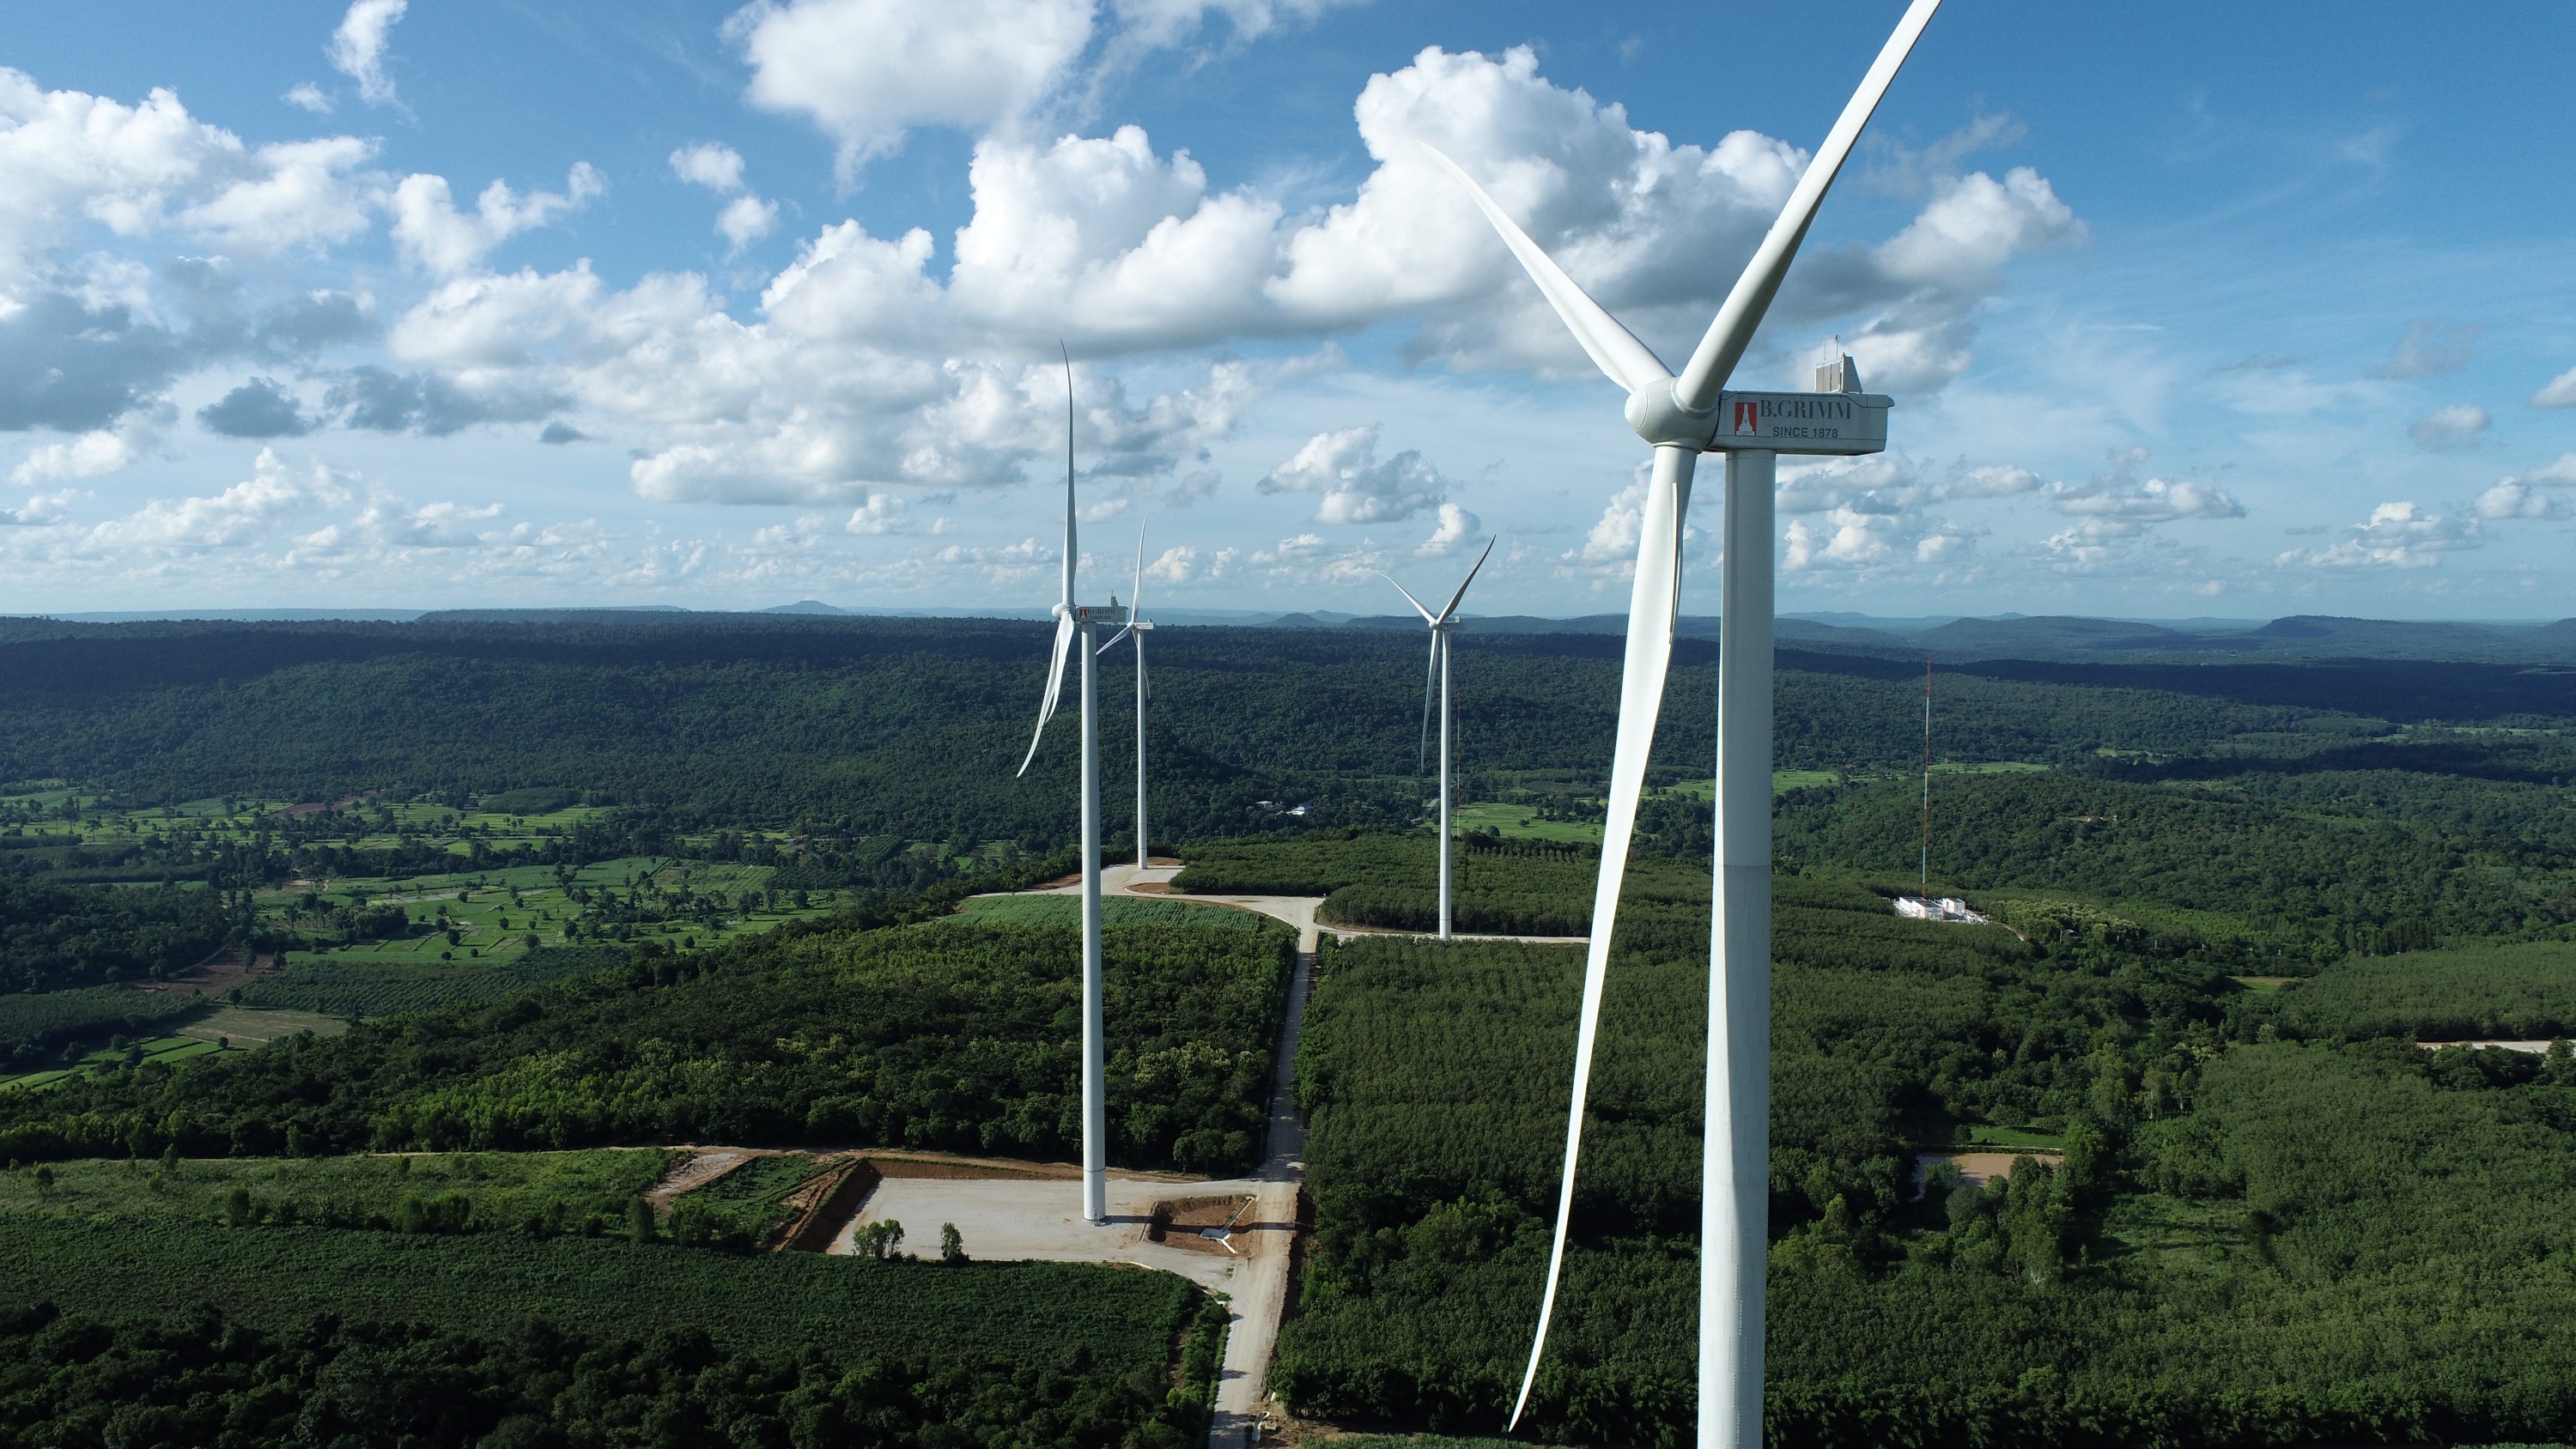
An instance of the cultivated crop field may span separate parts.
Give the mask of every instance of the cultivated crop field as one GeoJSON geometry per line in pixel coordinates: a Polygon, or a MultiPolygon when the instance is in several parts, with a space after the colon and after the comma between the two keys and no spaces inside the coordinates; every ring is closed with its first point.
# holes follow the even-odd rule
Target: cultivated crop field
{"type": "Polygon", "coordinates": [[[533,1316],[572,1332],[617,1337],[649,1327],[695,1330],[726,1351],[812,1353],[833,1364],[918,1354],[930,1345],[1005,1364],[1069,1366],[1084,1359],[1113,1375],[1138,1368],[1160,1372],[1196,1291],[1178,1276],[1080,1264],[889,1264],[808,1253],[741,1255],[607,1238],[413,1234],[299,1226],[209,1229],[188,1232],[43,1218],[14,1220],[0,1245],[0,1292],[15,1302],[55,1301],[113,1320],[157,1313],[174,1303],[209,1303],[242,1322],[279,1332],[325,1313],[499,1337],[533,1316]]]}
{"type": "Polygon", "coordinates": [[[291,959],[280,972],[240,987],[232,996],[247,1007],[322,1013],[353,1020],[489,1001],[530,986],[622,963],[623,950],[556,945],[496,954],[492,958],[445,961],[369,959],[356,953],[334,953],[291,959]]]}
{"type": "MultiPolygon", "coordinates": [[[[1293,930],[1275,919],[1252,912],[1176,902],[1110,898],[1102,901],[1104,928],[1167,926],[1194,931],[1238,932],[1281,939],[1293,938],[1293,930]]],[[[950,920],[981,925],[1079,927],[1080,898],[1072,895],[1009,895],[976,897],[965,901],[950,920]]]]}
{"type": "Polygon", "coordinates": [[[454,1234],[509,1231],[531,1236],[592,1236],[623,1231],[628,1204],[658,1181],[676,1155],[656,1148],[558,1153],[372,1154],[340,1157],[75,1160],[51,1164],[41,1180],[32,1169],[0,1174],[0,1218],[16,1226],[42,1220],[95,1223],[111,1220],[248,1227],[262,1223],[454,1234]]]}

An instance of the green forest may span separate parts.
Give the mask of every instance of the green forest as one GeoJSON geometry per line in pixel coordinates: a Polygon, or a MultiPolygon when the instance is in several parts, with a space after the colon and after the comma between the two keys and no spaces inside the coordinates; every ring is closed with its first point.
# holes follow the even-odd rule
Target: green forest
{"type": "MultiPolygon", "coordinates": [[[[2097,916],[2090,932],[2037,933],[1899,920],[1855,878],[1815,868],[1776,880],[1769,1413],[1774,1442],[2148,1444],[2547,1439],[2576,1429],[2568,1340],[2538,1328],[2576,1311],[2576,1280],[2563,1271],[2576,1218],[2576,1062],[2563,1042],[2546,1054],[2415,1047],[2440,1032],[2507,1025],[2547,1037],[2576,974],[2576,947],[2553,942],[2354,958],[2265,994],[2213,970],[2196,943],[2097,916]],[[1945,1149],[2031,1153],[1983,1189],[1938,1170],[1945,1149]]],[[[1317,1237],[1274,1373],[1290,1400],[1326,1417],[1493,1431],[1516,1389],[1545,1264],[1581,956],[1573,947],[1362,940],[1327,951],[1298,1064],[1317,1237]]],[[[1680,1444],[1691,1375],[1706,879],[1640,862],[1622,911],[1558,1333],[1532,1411],[1542,1437],[1567,1442],[1680,1444]]]]}
{"type": "MultiPolygon", "coordinates": [[[[564,1445],[671,1443],[1178,1446],[1199,1435],[1224,1313],[1172,1274],[939,1256],[934,1223],[889,1258],[762,1251],[851,1149],[1062,1163],[1078,1152],[1076,900],[1026,892],[1072,869],[1072,731],[1014,779],[1044,670],[1043,623],[711,617],[674,623],[0,625],[0,1443],[564,1445]],[[674,1199],[689,1143],[770,1152],[674,1199]]],[[[1923,845],[1921,659],[1786,649],[1779,654],[1768,1419],[1775,1445],[2061,1446],[2576,1441],[2576,1083],[2576,706],[2555,671],[2400,659],[2209,665],[1991,660],[1937,666],[1929,849],[1923,845]],[[1919,871],[1983,922],[1900,919],[1919,871]]],[[[1154,849],[1185,861],[1175,894],[1319,896],[1323,940],[1293,1079],[1307,1121],[1304,1247],[1270,1383],[1300,1417],[1405,1435],[1497,1433],[1529,1347],[1557,1184],[1582,948],[1539,941],[1430,943],[1437,877],[1418,748],[1420,641],[1384,631],[1171,628],[1156,635],[1154,849]]],[[[1688,1443],[1707,942],[1714,646],[1681,641],[1619,920],[1564,1298],[1524,1438],[1608,1446],[1688,1443]]],[[[1110,1161],[1121,1169],[1226,1178],[1260,1162],[1295,935],[1275,920],[1181,901],[1110,900],[1105,913],[1110,1161]]],[[[1558,939],[1588,934],[1618,639],[1466,632],[1456,641],[1464,831],[1454,850],[1461,933],[1558,939]]],[[[1124,790],[1107,791],[1111,860],[1133,849],[1124,790]]],[[[1110,690],[1102,741],[1123,761],[1131,705],[1110,690]]]]}
{"type": "MultiPolygon", "coordinates": [[[[43,625],[0,637],[0,779],[77,781],[120,802],[158,806],[223,794],[325,802],[366,791],[463,799],[543,789],[651,813],[676,829],[805,823],[856,836],[1019,841],[1047,849],[1071,828],[1071,754],[1045,750],[1027,783],[1012,780],[1043,679],[1046,625],[988,621],[720,619],[643,628],[571,624],[43,625]]],[[[1411,807],[1420,718],[1415,645],[1401,634],[1193,628],[1157,640],[1154,711],[1161,828],[1178,840],[1388,818],[1411,807]],[[1312,802],[1309,816],[1282,822],[1261,800],[1312,802]]],[[[2368,730],[2365,686],[2324,707],[2087,684],[2040,683],[1944,672],[1944,748],[1958,758],[2076,760],[2106,750],[2165,754],[2361,716],[2368,730]]],[[[1606,635],[1461,636],[1456,672],[1466,768],[1599,773],[1606,768],[1620,643],[1606,635]]],[[[1783,765],[1820,770],[1901,767],[1920,754],[1920,668],[1886,660],[1783,652],[1778,721],[1783,765]]],[[[1712,753],[1715,648],[1690,639],[1679,643],[1657,752],[1663,769],[1689,777],[1712,753]]],[[[1105,700],[1105,733],[1132,735],[1132,708],[1105,700]]]]}
{"type": "Polygon", "coordinates": [[[42,992],[173,975],[197,963],[223,945],[234,928],[221,899],[205,891],[159,890],[102,891],[58,884],[0,871],[0,992],[42,992]]]}
{"type": "MultiPolygon", "coordinates": [[[[44,1090],[0,1091],[0,1156],[27,1161],[178,1151],[182,1156],[535,1149],[677,1141],[820,1146],[891,1145],[1061,1159],[1078,1135],[1078,1097],[1071,1094],[1079,997],[1072,927],[961,922],[761,937],[718,952],[640,955],[624,966],[526,990],[488,1005],[419,1012],[360,1024],[340,1036],[302,1036],[213,1066],[142,1066],[44,1090]]],[[[1109,933],[1113,1162],[1207,1172],[1246,1164],[1258,1147],[1271,1049],[1295,941],[1284,927],[1250,931],[1232,922],[1121,926],[1109,933]]]]}

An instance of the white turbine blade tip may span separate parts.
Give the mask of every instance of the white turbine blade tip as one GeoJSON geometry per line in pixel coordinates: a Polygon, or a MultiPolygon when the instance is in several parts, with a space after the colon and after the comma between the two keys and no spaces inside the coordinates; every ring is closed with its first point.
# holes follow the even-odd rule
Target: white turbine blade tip
{"type": "Polygon", "coordinates": [[[1620,889],[1669,667],[1678,584],[1680,513],[1697,457],[1685,449],[1659,449],[1641,528],[1622,679],[1616,740],[1579,1017],[1575,1067],[1559,1205],[1540,1320],[1512,1421],[1515,1425],[1532,1392],[1547,1340],[1569,1237],[1584,1118],[1620,889]]]}
{"type": "Polygon", "coordinates": [[[1399,582],[1381,571],[1379,576],[1384,578],[1402,594],[1427,623],[1437,623],[1435,616],[1399,582]]]}
{"type": "Polygon", "coordinates": [[[1492,551],[1496,540],[1489,540],[1484,550],[1443,611],[1436,622],[1446,621],[1454,614],[1473,580],[1492,551]]]}
{"type": "Polygon", "coordinates": [[[1711,408],[1759,326],[1825,196],[1865,126],[1942,0],[1914,0],[1813,157],[1787,202],[1683,368],[1675,392],[1676,401],[1687,410],[1711,408]]]}
{"type": "Polygon", "coordinates": [[[1070,613],[1059,614],[1051,656],[1050,670],[1036,728],[1029,750],[1017,775],[1023,777],[1032,762],[1042,740],[1045,727],[1057,710],[1065,671],[1076,628],[1070,613]]]}
{"type": "Polygon", "coordinates": [[[1462,167],[1427,142],[1416,142],[1436,162],[1450,173],[1465,189],[1586,352],[1605,375],[1631,393],[1651,383],[1668,379],[1673,375],[1657,356],[1586,292],[1508,215],[1462,167]]]}

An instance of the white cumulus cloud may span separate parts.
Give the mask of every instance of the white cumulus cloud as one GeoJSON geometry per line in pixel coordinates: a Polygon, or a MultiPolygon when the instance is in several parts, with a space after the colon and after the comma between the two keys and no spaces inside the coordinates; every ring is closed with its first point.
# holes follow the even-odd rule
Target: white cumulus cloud
{"type": "Polygon", "coordinates": [[[502,180],[494,180],[479,196],[473,213],[460,212],[454,204],[448,180],[433,174],[415,174],[405,178],[393,191],[394,238],[407,259],[438,276],[453,276],[476,269],[490,252],[513,235],[544,225],[560,214],[580,207],[606,192],[605,178],[587,162],[574,163],[563,192],[531,191],[522,196],[502,180]]]}
{"type": "Polygon", "coordinates": [[[1458,551],[1484,536],[1483,524],[1477,515],[1452,502],[1442,502],[1437,509],[1437,526],[1432,535],[1415,549],[1417,556],[1438,556],[1458,551]]]}
{"type": "Polygon", "coordinates": [[[72,90],[44,91],[23,73],[0,67],[0,177],[6,177],[6,206],[0,206],[0,299],[19,293],[48,266],[48,254],[78,227],[92,224],[127,242],[172,229],[231,246],[267,250],[344,240],[367,227],[368,190],[357,169],[373,155],[373,143],[345,136],[251,148],[230,132],[197,120],[169,90],[155,90],[137,106],[72,90]]]}
{"type": "Polygon", "coordinates": [[[1450,484],[1414,449],[1381,460],[1375,455],[1380,433],[1376,423],[1316,435],[1257,484],[1258,491],[1268,494],[1299,492],[1321,494],[1314,522],[1329,524],[1353,524],[1405,519],[1444,500],[1450,484]]]}
{"type": "Polygon", "coordinates": [[[2576,407],[2576,368],[2571,368],[2537,390],[2528,401],[2528,406],[2549,409],[2576,407]]]}
{"type": "Polygon", "coordinates": [[[24,486],[36,486],[47,482],[103,476],[128,467],[139,455],[129,439],[113,431],[95,430],[68,441],[42,445],[31,451],[10,473],[11,482],[24,486]]]}
{"type": "Polygon", "coordinates": [[[2036,491],[2056,513],[2088,521],[2077,536],[2089,543],[2108,538],[2135,535],[2147,526],[2187,519],[2229,519],[2245,517],[2245,507],[2227,492],[2201,482],[2151,477],[2141,481],[2134,475],[2150,454],[2141,446],[2114,452],[2111,469],[2082,483],[2053,482],[2036,491]]]}
{"type": "Polygon", "coordinates": [[[407,0],[355,0],[334,32],[326,52],[333,67],[357,83],[362,100],[371,105],[391,105],[397,100],[394,82],[384,71],[392,26],[402,19],[407,9],[407,0]]]}
{"type": "Polygon", "coordinates": [[[1190,582],[1195,575],[1200,555],[1198,548],[1185,545],[1176,545],[1165,549],[1146,565],[1144,572],[1150,578],[1172,584],[1184,584],[1190,582]]]}
{"type": "Polygon", "coordinates": [[[744,160],[738,151],[724,144],[709,142],[676,149],[667,158],[673,173],[681,180],[727,196],[743,189],[744,160]]]}
{"type": "Polygon", "coordinates": [[[2441,554],[2478,547],[2481,541],[2474,519],[2453,519],[2423,511],[2413,501],[2395,501],[2378,504],[2367,521],[2348,530],[2345,539],[2322,550],[2292,550],[2279,555],[2276,562],[2284,566],[2339,569],[2360,568],[2416,569],[2437,566],[2441,554]]]}
{"type": "Polygon", "coordinates": [[[844,530],[849,533],[863,535],[877,535],[895,532],[903,525],[908,506],[901,497],[881,492],[871,492],[852,513],[844,524],[844,530]]]}
{"type": "Polygon", "coordinates": [[[2576,515],[2576,504],[2571,504],[2571,493],[2576,493],[2576,453],[2566,453],[2548,465],[2504,478],[2478,496],[2473,507],[2480,518],[2492,520],[2521,519],[2561,519],[2576,515]]]}
{"type": "Polygon", "coordinates": [[[733,15],[726,28],[753,69],[748,98],[763,109],[805,116],[839,143],[842,172],[850,177],[865,160],[893,149],[909,129],[923,125],[955,126],[978,132],[1016,120],[1056,91],[1093,36],[1093,10],[1089,0],[789,0],[784,5],[760,0],[733,15]]]}
{"type": "Polygon", "coordinates": [[[214,495],[152,500],[137,512],[99,523],[88,532],[87,545],[97,551],[182,553],[239,545],[262,531],[267,525],[296,512],[340,500],[346,493],[320,464],[304,476],[295,475],[272,450],[263,448],[254,461],[253,476],[214,495]]]}
{"type": "Polygon", "coordinates": [[[738,253],[753,242],[770,234],[775,228],[779,213],[777,205],[758,196],[746,194],[735,198],[719,213],[715,229],[727,239],[733,252],[738,253]]]}

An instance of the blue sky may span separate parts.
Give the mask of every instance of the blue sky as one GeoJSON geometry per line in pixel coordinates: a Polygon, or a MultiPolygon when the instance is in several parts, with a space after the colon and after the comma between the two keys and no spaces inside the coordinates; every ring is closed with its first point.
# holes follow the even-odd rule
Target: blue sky
{"type": "MultiPolygon", "coordinates": [[[[1044,606],[1056,588],[1062,336],[1076,353],[1089,595],[1123,585],[1146,526],[1153,603],[1381,610],[1380,568],[1433,588],[1496,537],[1482,611],[1570,613],[1622,608],[1644,447],[1503,249],[1412,143],[1447,149],[1667,359],[1685,353],[1902,6],[1401,4],[1324,0],[863,0],[597,6],[450,3],[39,6],[7,0],[0,70],[0,611],[558,603],[1044,606]]],[[[2562,97],[2576,14],[2562,5],[2396,6],[2095,5],[1951,0],[1880,111],[1736,382],[1796,387],[1836,335],[1899,405],[1884,457],[1782,470],[1781,607],[1872,611],[2551,618],[2576,614],[2576,286],[2576,123],[2562,97]]],[[[1714,611],[1715,549],[1697,538],[1684,607],[1714,611]]]]}

